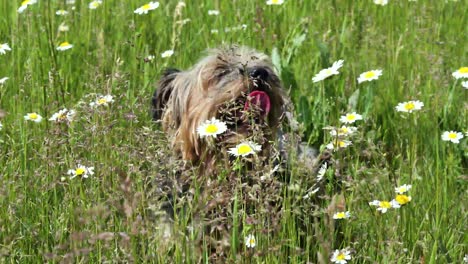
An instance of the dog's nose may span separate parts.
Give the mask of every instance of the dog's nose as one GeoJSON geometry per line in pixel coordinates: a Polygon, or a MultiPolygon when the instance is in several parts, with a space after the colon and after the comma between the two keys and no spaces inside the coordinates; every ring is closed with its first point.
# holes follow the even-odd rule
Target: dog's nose
{"type": "Polygon", "coordinates": [[[251,68],[249,72],[249,76],[252,78],[258,79],[262,79],[265,80],[268,76],[269,75],[268,71],[264,68],[251,68]]]}

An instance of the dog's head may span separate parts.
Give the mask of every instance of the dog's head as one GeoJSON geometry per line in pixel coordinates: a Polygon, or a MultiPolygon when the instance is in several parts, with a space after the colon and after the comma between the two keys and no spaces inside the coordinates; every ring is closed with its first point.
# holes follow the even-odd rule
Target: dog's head
{"type": "Polygon", "coordinates": [[[163,129],[172,139],[177,151],[182,154],[183,159],[193,161],[198,160],[203,151],[203,144],[196,131],[197,127],[205,121],[214,117],[227,123],[229,130],[228,136],[222,140],[234,142],[249,136],[248,122],[262,123],[266,129],[270,129],[272,136],[280,123],[284,111],[285,99],[281,82],[274,70],[271,60],[264,54],[249,48],[235,46],[230,48],[211,50],[208,55],[187,71],[167,70],[159,82],[158,87],[153,97],[153,119],[162,121],[163,129]]]}

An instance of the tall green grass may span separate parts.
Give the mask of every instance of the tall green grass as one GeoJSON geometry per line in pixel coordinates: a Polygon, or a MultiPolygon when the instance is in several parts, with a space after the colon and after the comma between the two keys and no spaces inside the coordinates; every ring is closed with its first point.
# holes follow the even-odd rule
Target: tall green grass
{"type": "MultiPolygon", "coordinates": [[[[442,141],[441,134],[446,130],[467,131],[467,91],[450,73],[467,64],[467,4],[463,1],[391,1],[387,6],[379,6],[370,1],[288,1],[280,6],[268,6],[262,1],[188,1],[179,14],[175,13],[177,1],[162,1],[159,8],[141,16],[132,12],[146,2],[105,0],[95,11],[88,8],[88,0],[67,5],[65,1],[40,1],[18,14],[19,1],[1,1],[0,6],[0,43],[8,43],[13,50],[0,57],[0,77],[10,77],[0,88],[0,108],[6,112],[0,137],[0,258],[6,263],[81,262],[85,263],[118,262],[173,263],[210,261],[205,240],[199,247],[194,241],[204,233],[200,230],[186,231],[190,217],[180,212],[174,227],[185,238],[167,242],[156,235],[162,227],[148,212],[151,205],[158,206],[149,192],[147,180],[157,173],[165,145],[149,115],[149,102],[157,80],[163,69],[170,66],[185,69],[193,65],[206,49],[234,43],[253,47],[272,56],[295,106],[296,113],[305,130],[303,141],[322,149],[332,139],[323,126],[339,126],[339,117],[349,111],[364,113],[364,120],[358,123],[359,133],[353,140],[353,145],[333,155],[337,163],[326,173],[329,180],[326,198],[319,209],[299,212],[295,206],[298,195],[285,186],[283,194],[283,215],[278,232],[264,232],[262,220],[248,227],[258,240],[255,249],[245,249],[243,232],[234,228],[230,251],[225,252],[228,263],[328,263],[333,250],[348,247],[353,250],[351,263],[461,263],[468,252],[466,231],[467,149],[466,137],[458,144],[442,141]],[[413,185],[411,203],[382,215],[367,203],[373,200],[393,199],[395,187],[405,183],[413,185]],[[77,118],[70,126],[53,124],[46,119],[63,107],[77,109],[77,118]],[[339,59],[346,60],[340,74],[318,83],[311,82],[313,75],[339,59]],[[95,167],[95,175],[87,179],[60,180],[78,163],[95,167]],[[397,103],[409,100],[421,100],[425,105],[421,112],[401,114],[394,110],[397,103]],[[88,105],[97,94],[112,94],[116,101],[109,106],[90,111],[88,105]],[[383,75],[376,81],[358,84],[356,80],[360,73],[373,69],[383,69],[383,75]],[[29,112],[37,112],[45,118],[41,123],[26,122],[22,117],[29,112]],[[336,221],[330,218],[338,210],[350,210],[351,219],[336,221]],[[74,45],[72,49],[62,52],[55,49],[64,40],[74,45]],[[160,53],[173,48],[176,54],[169,58],[161,58],[160,53]],[[69,25],[69,32],[60,32],[56,29],[62,23],[69,25]],[[208,16],[209,9],[220,9],[221,16],[208,16]],[[69,10],[68,16],[54,15],[58,9],[69,10]],[[225,31],[242,24],[246,25],[245,30],[225,31]],[[155,55],[154,61],[144,62],[147,55],[155,55]],[[301,213],[306,221],[299,225],[297,219],[301,213]]],[[[238,218],[235,210],[242,209],[240,196],[230,223],[246,222],[246,218],[238,218]]]]}

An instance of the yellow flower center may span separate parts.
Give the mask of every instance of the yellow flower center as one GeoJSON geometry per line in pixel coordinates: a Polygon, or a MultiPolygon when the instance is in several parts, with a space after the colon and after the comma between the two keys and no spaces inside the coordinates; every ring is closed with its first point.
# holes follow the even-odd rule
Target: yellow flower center
{"type": "Polygon", "coordinates": [[[339,129],[339,134],[347,134],[349,131],[349,129],[345,127],[343,127],[339,129]]]}
{"type": "Polygon", "coordinates": [[[383,208],[391,208],[391,203],[387,201],[381,201],[379,204],[380,207],[383,208]]]}
{"type": "Polygon", "coordinates": [[[345,260],[345,254],[344,253],[340,253],[336,258],[336,259],[342,261],[340,260],[345,260]]]}
{"type": "Polygon", "coordinates": [[[248,242],[249,242],[249,245],[251,245],[255,244],[255,238],[250,238],[248,242]]]}
{"type": "Polygon", "coordinates": [[[38,117],[39,116],[35,113],[30,113],[32,114],[28,114],[29,118],[33,120],[37,119],[38,117]]]}
{"type": "Polygon", "coordinates": [[[107,100],[104,98],[102,98],[98,100],[98,104],[101,105],[107,103],[107,100]]]}
{"type": "Polygon", "coordinates": [[[404,187],[401,187],[397,190],[401,193],[403,193],[407,191],[408,190],[404,187]]]}
{"type": "Polygon", "coordinates": [[[366,72],[364,75],[365,78],[367,79],[371,78],[375,76],[375,73],[372,71],[368,71],[370,72],[366,72]]]}
{"type": "Polygon", "coordinates": [[[343,141],[339,141],[337,145],[341,148],[342,148],[346,147],[346,143],[343,141]]]}
{"type": "Polygon", "coordinates": [[[70,43],[68,42],[64,42],[60,44],[60,47],[65,47],[70,45],[70,43]]]}
{"type": "Polygon", "coordinates": [[[411,200],[412,199],[408,196],[400,194],[401,195],[397,195],[395,199],[400,205],[403,205],[409,203],[411,200]]]}
{"type": "Polygon", "coordinates": [[[457,134],[455,133],[449,133],[448,136],[448,138],[452,139],[456,139],[457,138],[457,134]]]}
{"type": "Polygon", "coordinates": [[[340,212],[336,214],[336,217],[339,218],[345,218],[345,216],[346,216],[344,212],[340,212]]]}
{"type": "Polygon", "coordinates": [[[346,116],[347,120],[351,121],[354,120],[355,120],[356,116],[354,114],[350,114],[346,116]]]}
{"type": "Polygon", "coordinates": [[[79,176],[84,174],[85,170],[84,168],[78,168],[75,170],[75,174],[79,176]]]}
{"type": "Polygon", "coordinates": [[[409,111],[414,109],[415,107],[414,103],[410,102],[409,102],[405,104],[404,108],[409,111]]]}
{"type": "Polygon", "coordinates": [[[209,133],[216,133],[218,131],[218,127],[214,124],[209,124],[206,128],[206,132],[209,133]]]}
{"type": "Polygon", "coordinates": [[[97,7],[101,4],[100,3],[95,1],[91,3],[91,6],[96,8],[97,7]]]}
{"type": "Polygon", "coordinates": [[[468,67],[462,67],[459,69],[459,73],[463,73],[464,74],[468,73],[468,67]]]}
{"type": "Polygon", "coordinates": [[[252,148],[249,145],[245,144],[238,147],[238,154],[241,155],[242,155],[252,152],[252,148]]]}
{"type": "Polygon", "coordinates": [[[274,4],[278,4],[279,2],[279,0],[272,0],[273,5],[274,4]]]}
{"type": "Polygon", "coordinates": [[[26,0],[21,3],[22,7],[24,5],[26,5],[30,3],[30,0],[26,0]]]}
{"type": "Polygon", "coordinates": [[[145,10],[149,10],[151,8],[150,4],[146,4],[142,6],[142,9],[145,10]]]}

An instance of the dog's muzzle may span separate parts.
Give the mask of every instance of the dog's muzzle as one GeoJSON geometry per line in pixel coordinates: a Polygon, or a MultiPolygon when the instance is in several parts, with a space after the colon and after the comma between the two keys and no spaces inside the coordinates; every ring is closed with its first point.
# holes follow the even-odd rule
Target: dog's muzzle
{"type": "Polygon", "coordinates": [[[271,106],[270,98],[267,92],[265,91],[267,87],[267,81],[269,74],[267,70],[263,68],[251,68],[248,73],[250,78],[252,81],[253,90],[249,94],[244,106],[244,110],[249,110],[252,105],[256,105],[261,111],[261,116],[267,116],[270,110],[271,106]]]}

